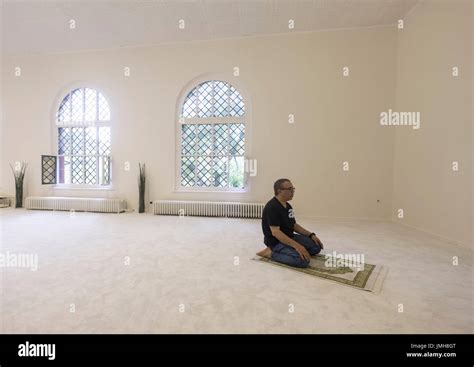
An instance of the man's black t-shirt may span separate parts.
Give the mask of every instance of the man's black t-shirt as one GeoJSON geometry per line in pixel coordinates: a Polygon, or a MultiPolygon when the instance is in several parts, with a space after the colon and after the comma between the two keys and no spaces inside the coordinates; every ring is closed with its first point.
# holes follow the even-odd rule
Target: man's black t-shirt
{"type": "Polygon", "coordinates": [[[273,197],[265,206],[262,213],[262,228],[264,235],[264,242],[266,246],[272,248],[279,243],[278,239],[272,235],[270,226],[279,226],[280,230],[290,238],[294,238],[293,227],[296,222],[295,220],[292,206],[287,202],[287,207],[285,208],[276,197],[273,197]]]}

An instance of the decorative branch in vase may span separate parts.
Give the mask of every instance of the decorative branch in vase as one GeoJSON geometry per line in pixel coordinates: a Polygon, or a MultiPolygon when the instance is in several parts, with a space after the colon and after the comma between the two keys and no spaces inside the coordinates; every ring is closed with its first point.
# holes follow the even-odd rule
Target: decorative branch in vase
{"type": "Polygon", "coordinates": [[[139,163],[139,175],[138,179],[139,193],[139,213],[141,213],[145,212],[145,185],[146,179],[145,166],[144,162],[143,164],[139,163]]]}
{"type": "Polygon", "coordinates": [[[15,189],[16,193],[15,208],[20,208],[22,207],[23,199],[23,186],[25,174],[26,173],[27,163],[23,162],[18,162],[15,164],[15,168],[14,169],[10,163],[11,168],[14,176],[15,182],[15,189]]]}

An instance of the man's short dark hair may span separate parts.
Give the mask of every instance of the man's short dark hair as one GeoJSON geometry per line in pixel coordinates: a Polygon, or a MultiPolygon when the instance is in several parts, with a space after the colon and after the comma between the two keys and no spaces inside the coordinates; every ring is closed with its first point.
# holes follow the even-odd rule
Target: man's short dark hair
{"type": "Polygon", "coordinates": [[[285,178],[281,178],[276,181],[275,182],[273,186],[274,188],[274,194],[276,195],[278,194],[278,190],[282,188],[282,184],[285,182],[290,182],[290,180],[285,178]]]}

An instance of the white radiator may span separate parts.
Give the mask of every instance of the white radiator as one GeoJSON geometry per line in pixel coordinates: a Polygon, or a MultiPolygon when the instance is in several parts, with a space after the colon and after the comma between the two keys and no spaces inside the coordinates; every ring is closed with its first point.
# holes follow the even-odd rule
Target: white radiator
{"type": "Polygon", "coordinates": [[[159,200],[153,202],[153,214],[170,215],[195,216],[224,217],[249,218],[261,218],[264,204],[260,203],[230,202],[189,201],[181,201],[159,200]]]}
{"type": "Polygon", "coordinates": [[[126,208],[126,201],[121,199],[99,198],[62,197],[27,197],[25,201],[25,209],[50,210],[76,211],[95,212],[102,212],[117,213],[124,212],[126,208]]]}
{"type": "Polygon", "coordinates": [[[10,205],[10,198],[2,196],[0,196],[0,208],[9,207],[10,205]]]}

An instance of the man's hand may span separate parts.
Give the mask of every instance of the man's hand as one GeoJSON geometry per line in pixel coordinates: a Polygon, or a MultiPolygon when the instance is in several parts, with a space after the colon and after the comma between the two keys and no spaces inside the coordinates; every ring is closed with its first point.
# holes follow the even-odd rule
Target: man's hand
{"type": "Polygon", "coordinates": [[[309,253],[304,246],[303,246],[299,244],[293,248],[295,248],[295,249],[303,260],[309,261],[311,257],[309,253]]]}
{"type": "Polygon", "coordinates": [[[322,248],[320,249],[324,249],[324,247],[322,243],[318,237],[314,234],[311,237],[311,238],[315,244],[316,244],[322,248]]]}

